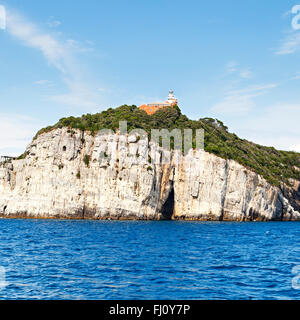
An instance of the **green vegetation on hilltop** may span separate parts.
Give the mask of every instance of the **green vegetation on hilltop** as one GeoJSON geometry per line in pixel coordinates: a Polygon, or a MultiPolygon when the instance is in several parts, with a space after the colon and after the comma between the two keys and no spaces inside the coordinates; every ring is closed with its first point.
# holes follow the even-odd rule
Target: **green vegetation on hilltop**
{"type": "Polygon", "coordinates": [[[272,147],[266,147],[238,138],[235,134],[228,132],[228,128],[220,121],[212,118],[205,118],[197,120],[189,120],[187,116],[183,115],[178,107],[167,107],[162,109],[151,115],[133,105],[133,106],[124,105],[115,109],[110,108],[107,110],[93,115],[87,114],[80,117],[70,117],[60,119],[58,123],[52,126],[40,130],[37,135],[50,131],[57,128],[67,127],[71,129],[78,129],[95,133],[99,130],[105,128],[115,130],[119,128],[119,121],[127,121],[129,131],[136,128],[144,129],[149,134],[154,129],[167,128],[171,130],[175,128],[184,129],[198,129],[203,128],[205,131],[205,151],[215,154],[225,159],[232,159],[261,175],[273,185],[278,185],[282,182],[287,183],[289,178],[300,180],[300,154],[295,152],[279,151],[272,147]]]}

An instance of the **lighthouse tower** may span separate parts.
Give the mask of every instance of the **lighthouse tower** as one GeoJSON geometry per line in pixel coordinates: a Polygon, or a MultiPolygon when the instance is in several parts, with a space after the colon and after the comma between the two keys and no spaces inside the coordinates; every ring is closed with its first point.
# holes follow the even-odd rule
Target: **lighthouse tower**
{"type": "Polygon", "coordinates": [[[173,90],[171,89],[169,92],[168,98],[167,102],[171,104],[172,105],[177,105],[178,101],[175,97],[174,94],[173,90]]]}

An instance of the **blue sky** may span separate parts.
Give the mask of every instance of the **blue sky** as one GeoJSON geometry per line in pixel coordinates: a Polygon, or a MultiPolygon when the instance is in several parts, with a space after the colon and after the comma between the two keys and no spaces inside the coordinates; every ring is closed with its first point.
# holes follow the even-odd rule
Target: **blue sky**
{"type": "Polygon", "coordinates": [[[0,30],[0,154],[21,154],[39,128],[57,122],[61,117],[96,112],[123,104],[140,104],[157,100],[165,100],[170,88],[174,90],[183,112],[193,119],[212,117],[222,120],[230,129],[241,137],[266,145],[271,145],[281,149],[300,151],[300,30],[294,30],[291,23],[295,15],[291,11],[298,1],[280,0],[274,1],[234,0],[198,1],[188,0],[87,0],[83,1],[63,0],[0,0],[0,5],[6,8],[6,28],[0,30]]]}

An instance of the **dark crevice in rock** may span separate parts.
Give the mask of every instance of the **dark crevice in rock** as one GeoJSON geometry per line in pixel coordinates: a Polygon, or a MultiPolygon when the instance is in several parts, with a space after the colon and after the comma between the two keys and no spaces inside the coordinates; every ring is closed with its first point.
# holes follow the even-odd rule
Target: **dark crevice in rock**
{"type": "MultiPolygon", "coordinates": [[[[280,196],[280,194],[278,194],[278,201],[280,202],[281,208],[281,214],[280,221],[283,221],[284,220],[285,208],[284,204],[280,196]]],[[[282,195],[283,196],[284,196],[284,192],[282,186],[279,186],[279,189],[282,195]]]]}
{"type": "Polygon", "coordinates": [[[161,212],[163,221],[164,220],[171,220],[174,212],[174,207],[175,203],[174,199],[175,197],[173,182],[172,182],[169,194],[165,202],[162,207],[161,212]]]}
{"type": "Polygon", "coordinates": [[[249,210],[248,216],[248,220],[251,221],[256,221],[258,219],[259,215],[259,214],[256,210],[251,207],[249,210]]]}

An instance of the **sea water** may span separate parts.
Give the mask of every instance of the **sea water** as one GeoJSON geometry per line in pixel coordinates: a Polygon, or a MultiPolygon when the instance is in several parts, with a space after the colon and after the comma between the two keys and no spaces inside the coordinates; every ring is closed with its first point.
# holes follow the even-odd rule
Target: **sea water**
{"type": "Polygon", "coordinates": [[[0,219],[0,299],[300,299],[300,249],[299,244],[300,224],[295,222],[252,223],[195,222],[158,221],[154,222],[97,221],[25,220],[0,219]]]}

